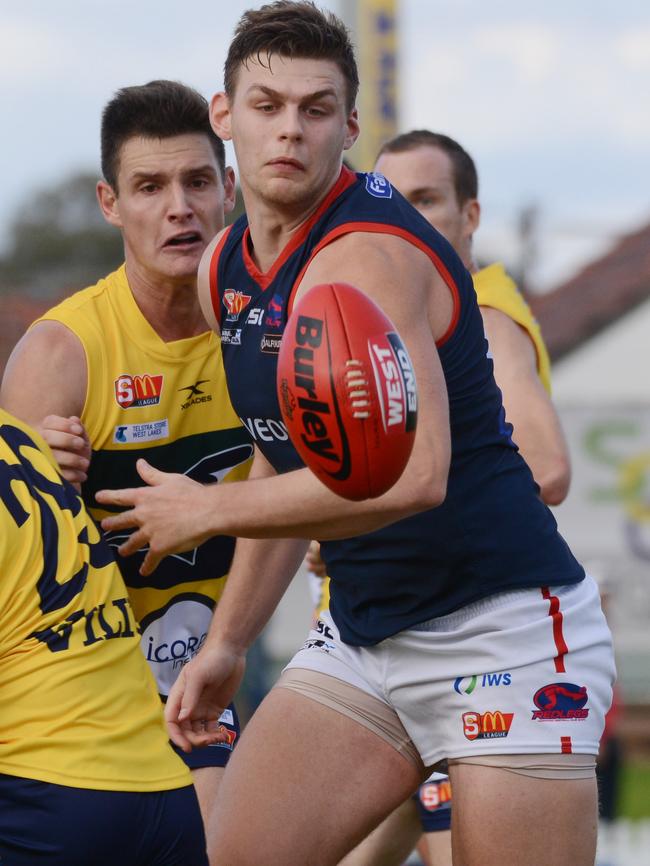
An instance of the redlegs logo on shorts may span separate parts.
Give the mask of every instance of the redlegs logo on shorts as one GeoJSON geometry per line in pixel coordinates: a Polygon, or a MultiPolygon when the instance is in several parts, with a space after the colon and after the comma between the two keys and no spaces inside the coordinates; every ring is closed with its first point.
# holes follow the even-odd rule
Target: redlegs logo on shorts
{"type": "Polygon", "coordinates": [[[505,713],[501,711],[488,711],[483,713],[473,712],[465,712],[462,717],[465,737],[470,740],[482,739],[503,738],[508,736],[513,719],[514,713],[505,713]]]}
{"type": "Polygon", "coordinates": [[[587,718],[589,710],[584,708],[588,698],[587,687],[579,686],[572,683],[565,682],[545,685],[536,692],[533,698],[534,703],[538,709],[532,712],[532,719],[541,721],[552,720],[560,721],[567,720],[583,720],[587,718]]]}

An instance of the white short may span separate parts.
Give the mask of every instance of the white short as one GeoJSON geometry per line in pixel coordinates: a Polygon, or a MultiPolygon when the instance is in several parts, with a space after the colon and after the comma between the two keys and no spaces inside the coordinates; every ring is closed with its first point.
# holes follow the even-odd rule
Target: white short
{"type": "Polygon", "coordinates": [[[610,706],[615,670],[610,633],[604,618],[596,583],[589,577],[573,586],[517,590],[488,597],[452,613],[393,636],[372,647],[353,647],[342,642],[329,613],[324,611],[317,625],[286,668],[304,668],[334,677],[382,701],[394,710],[427,768],[443,759],[488,754],[597,754],[606,712],[610,706]]]}

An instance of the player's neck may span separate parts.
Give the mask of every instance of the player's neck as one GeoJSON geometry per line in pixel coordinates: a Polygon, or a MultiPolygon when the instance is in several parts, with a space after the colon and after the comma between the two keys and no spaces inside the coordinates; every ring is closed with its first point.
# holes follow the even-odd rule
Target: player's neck
{"type": "Polygon", "coordinates": [[[135,301],[142,314],[161,339],[166,342],[189,338],[205,332],[208,328],[199,305],[195,279],[189,279],[183,282],[169,281],[167,283],[159,281],[154,282],[151,278],[137,273],[137,269],[129,266],[127,261],[126,270],[128,282],[135,301]]]}
{"type": "Polygon", "coordinates": [[[266,273],[295,234],[311,218],[337,181],[338,174],[325,188],[322,194],[316,199],[312,198],[305,203],[282,207],[275,202],[269,202],[242,186],[242,190],[249,228],[252,247],[250,251],[255,263],[262,273],[266,273]]]}

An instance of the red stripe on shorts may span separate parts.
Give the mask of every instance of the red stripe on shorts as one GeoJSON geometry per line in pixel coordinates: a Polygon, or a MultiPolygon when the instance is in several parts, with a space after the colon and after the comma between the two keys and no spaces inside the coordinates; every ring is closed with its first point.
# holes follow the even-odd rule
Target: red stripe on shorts
{"type": "Polygon", "coordinates": [[[561,736],[561,752],[564,754],[572,754],[572,745],[570,736],[561,736]]]}
{"type": "Polygon", "coordinates": [[[558,597],[552,596],[548,587],[542,587],[541,590],[544,599],[549,601],[549,616],[551,616],[553,625],[553,635],[558,655],[554,658],[555,669],[557,673],[565,673],[564,657],[568,652],[568,648],[564,639],[563,632],[563,615],[560,610],[560,601],[558,597]]]}

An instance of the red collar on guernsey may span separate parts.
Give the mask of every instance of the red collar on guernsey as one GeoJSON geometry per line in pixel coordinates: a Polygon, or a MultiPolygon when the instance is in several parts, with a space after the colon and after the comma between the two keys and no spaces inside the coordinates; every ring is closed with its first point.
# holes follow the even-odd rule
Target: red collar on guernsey
{"type": "Polygon", "coordinates": [[[266,273],[261,272],[253,260],[250,251],[251,244],[249,227],[247,227],[242,238],[242,254],[245,267],[248,273],[262,289],[266,289],[273,280],[282,266],[288,259],[303,243],[314,225],[336,198],[356,181],[356,174],[343,165],[339,177],[319,206],[309,219],[304,222],[287,243],[270,268],[266,273]]]}

